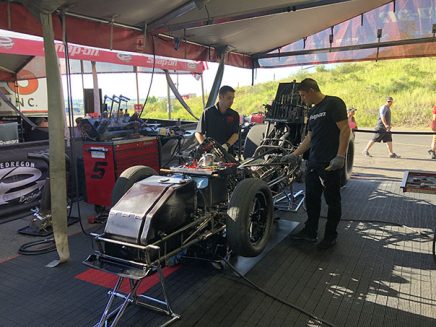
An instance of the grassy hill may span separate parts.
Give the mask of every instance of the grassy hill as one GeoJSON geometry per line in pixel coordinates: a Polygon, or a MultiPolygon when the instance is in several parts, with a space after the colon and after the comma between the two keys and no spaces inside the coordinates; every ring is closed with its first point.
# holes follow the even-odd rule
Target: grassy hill
{"type": "MultiPolygon", "coordinates": [[[[424,128],[428,127],[431,116],[431,109],[436,103],[436,58],[419,58],[414,59],[391,60],[376,62],[367,62],[339,64],[330,69],[322,65],[316,66],[313,72],[302,70],[290,75],[288,79],[249,86],[236,88],[236,97],[233,108],[241,114],[246,115],[263,110],[263,104],[268,103],[273,100],[279,82],[299,81],[308,76],[317,80],[323,93],[341,97],[349,107],[354,107],[358,109],[356,116],[359,127],[371,127],[375,125],[378,113],[378,109],[385,101],[386,96],[391,96],[395,99],[392,109],[392,122],[395,127],[407,127],[424,128]]],[[[152,118],[167,118],[166,102],[162,100],[147,104],[145,117],[152,118]]],[[[192,120],[191,116],[176,101],[172,117],[192,120]]],[[[200,96],[186,101],[198,117],[203,109],[200,96]]]]}

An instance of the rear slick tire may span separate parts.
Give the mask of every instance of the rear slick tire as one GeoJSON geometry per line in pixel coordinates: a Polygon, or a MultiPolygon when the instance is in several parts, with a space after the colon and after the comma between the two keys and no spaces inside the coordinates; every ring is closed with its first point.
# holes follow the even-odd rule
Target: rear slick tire
{"type": "Polygon", "coordinates": [[[350,140],[348,146],[345,160],[345,164],[340,173],[341,177],[341,181],[340,183],[341,187],[346,185],[349,180],[351,177],[353,168],[354,160],[354,135],[350,140]]]}
{"type": "Polygon", "coordinates": [[[147,166],[137,165],[139,166],[133,166],[123,171],[122,173],[118,178],[114,186],[112,193],[112,206],[114,206],[121,198],[135,183],[153,175],[157,175],[157,172],[153,169],[147,166]]]}
{"type": "Polygon", "coordinates": [[[226,233],[230,248],[235,254],[247,257],[253,257],[258,255],[263,251],[267,244],[271,232],[273,219],[273,205],[272,194],[266,182],[256,178],[247,178],[239,183],[234,190],[229,203],[226,233]]]}

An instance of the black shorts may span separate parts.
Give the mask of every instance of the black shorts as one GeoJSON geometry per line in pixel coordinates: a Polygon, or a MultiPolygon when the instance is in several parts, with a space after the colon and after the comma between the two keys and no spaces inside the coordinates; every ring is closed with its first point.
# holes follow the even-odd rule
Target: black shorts
{"type": "Polygon", "coordinates": [[[392,136],[390,132],[379,130],[381,131],[376,131],[376,132],[373,137],[372,141],[374,142],[378,142],[378,143],[382,142],[386,143],[387,142],[392,142],[392,136]]]}

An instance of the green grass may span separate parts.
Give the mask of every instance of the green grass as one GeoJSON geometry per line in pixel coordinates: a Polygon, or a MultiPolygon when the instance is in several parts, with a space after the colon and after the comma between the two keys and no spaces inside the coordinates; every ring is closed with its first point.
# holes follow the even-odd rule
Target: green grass
{"type": "MultiPolygon", "coordinates": [[[[378,109],[385,101],[386,96],[391,96],[395,99],[392,109],[392,124],[396,127],[406,127],[427,128],[431,119],[431,109],[436,103],[436,60],[432,58],[417,58],[413,59],[389,60],[374,62],[369,62],[338,64],[332,70],[321,65],[316,67],[314,72],[307,72],[307,70],[300,70],[296,74],[290,75],[288,79],[249,86],[236,88],[236,96],[233,108],[241,114],[247,115],[264,110],[262,105],[273,101],[279,82],[299,81],[308,76],[317,80],[323,93],[329,95],[335,95],[341,97],[349,107],[354,107],[358,109],[356,117],[359,127],[371,127],[375,125],[378,114],[378,109]]],[[[167,118],[167,104],[164,99],[147,104],[143,117],[152,118],[167,118]]],[[[172,119],[185,119],[192,120],[191,116],[175,100],[172,119]]],[[[201,96],[186,100],[195,114],[199,117],[203,109],[201,96]]]]}

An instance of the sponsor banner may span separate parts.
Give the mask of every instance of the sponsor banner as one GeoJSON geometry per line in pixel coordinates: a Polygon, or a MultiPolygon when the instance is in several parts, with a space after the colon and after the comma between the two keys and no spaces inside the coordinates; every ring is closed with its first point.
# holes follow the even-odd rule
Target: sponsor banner
{"type": "Polygon", "coordinates": [[[48,172],[48,165],[43,160],[37,159],[28,159],[27,157],[29,148],[12,148],[10,149],[2,149],[0,156],[0,217],[15,211],[19,211],[21,207],[40,199],[41,194],[48,172]]]}
{"type": "MultiPolygon", "coordinates": [[[[110,26],[110,24],[104,24],[74,17],[66,16],[66,22],[68,29],[68,35],[70,42],[98,48],[108,48],[111,43],[113,48],[122,51],[146,53],[150,55],[154,53],[158,56],[162,56],[174,58],[187,59],[195,61],[217,61],[217,55],[215,49],[212,47],[191,43],[180,42],[179,47],[175,47],[173,38],[163,36],[153,37],[148,34],[144,39],[144,33],[119,26],[110,26]]],[[[12,26],[8,26],[8,3],[0,0],[0,29],[7,29],[26,34],[42,36],[40,23],[36,17],[27,9],[21,4],[14,2],[9,3],[11,15],[12,26]]],[[[226,64],[240,67],[249,68],[253,68],[253,62],[250,56],[231,52],[226,57],[226,64]]],[[[53,14],[53,27],[56,39],[62,39],[62,27],[59,20],[55,14],[53,14]]]]}
{"type": "Polygon", "coordinates": [[[12,122],[10,123],[6,123],[0,124],[0,146],[6,145],[15,144],[19,143],[18,134],[18,123],[16,122],[12,122]]]}
{"type": "MultiPolygon", "coordinates": [[[[15,106],[19,108],[21,112],[34,116],[39,114],[42,116],[47,116],[47,86],[46,79],[44,78],[37,79],[33,73],[26,70],[20,71],[31,79],[20,80],[15,83],[13,82],[0,82],[0,90],[15,106]]],[[[0,114],[5,115],[16,115],[9,106],[0,98],[0,114]]]]}
{"type": "MultiPolygon", "coordinates": [[[[93,48],[70,44],[68,47],[70,59],[95,61],[96,62],[106,62],[116,64],[152,68],[154,64],[155,69],[161,69],[181,71],[195,73],[202,73],[205,67],[203,62],[187,61],[161,57],[155,57],[147,55],[110,51],[101,49],[93,48]]],[[[44,49],[43,42],[38,40],[30,40],[0,35],[0,53],[36,56],[44,56],[44,49]]],[[[62,43],[56,42],[55,47],[58,57],[65,58],[65,49],[62,43]]]]}

